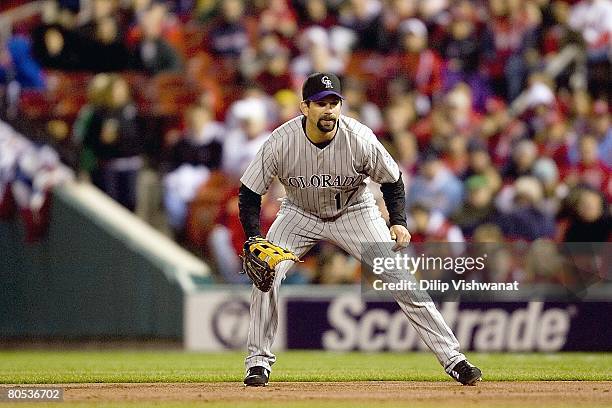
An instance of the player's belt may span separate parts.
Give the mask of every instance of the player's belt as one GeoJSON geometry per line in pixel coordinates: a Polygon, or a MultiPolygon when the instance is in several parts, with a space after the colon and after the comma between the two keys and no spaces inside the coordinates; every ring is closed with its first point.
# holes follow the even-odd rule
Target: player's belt
{"type": "Polygon", "coordinates": [[[325,222],[331,222],[335,221],[340,218],[343,214],[343,212],[341,212],[334,216],[330,217],[320,217],[321,220],[325,222]]]}

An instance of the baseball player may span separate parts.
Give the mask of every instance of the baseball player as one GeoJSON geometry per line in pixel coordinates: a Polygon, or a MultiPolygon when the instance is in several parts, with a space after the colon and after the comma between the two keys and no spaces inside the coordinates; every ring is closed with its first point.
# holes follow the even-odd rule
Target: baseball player
{"type": "MultiPolygon", "coordinates": [[[[395,251],[407,246],[411,237],[406,227],[405,200],[402,176],[396,163],[368,127],[351,118],[341,115],[342,96],[340,80],[331,73],[314,73],[306,79],[302,88],[301,116],[288,121],[273,131],[243,175],[239,196],[240,218],[247,237],[252,237],[245,243],[244,268],[254,282],[251,299],[245,386],[264,386],[268,384],[271,368],[276,359],[271,349],[278,327],[278,292],[282,281],[293,263],[320,240],[326,240],[337,245],[359,260],[365,255],[360,252],[361,242],[391,243],[395,251]],[[259,221],[262,195],[266,193],[274,177],[278,177],[286,191],[280,210],[265,239],[261,237],[259,221]],[[388,228],[365,183],[367,177],[380,184],[391,224],[388,228]]],[[[459,349],[458,341],[427,294],[415,291],[394,292],[394,297],[420,337],[435,355],[448,374],[463,385],[474,385],[481,377],[481,371],[469,363],[459,349]]],[[[383,280],[392,281],[398,278],[391,274],[382,276],[383,280]]]]}

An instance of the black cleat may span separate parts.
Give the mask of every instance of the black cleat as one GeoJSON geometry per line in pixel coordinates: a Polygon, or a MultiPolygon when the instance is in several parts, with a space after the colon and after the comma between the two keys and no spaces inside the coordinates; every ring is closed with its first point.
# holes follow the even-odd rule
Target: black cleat
{"type": "Polygon", "coordinates": [[[467,360],[463,360],[455,365],[455,367],[451,370],[450,375],[457,381],[464,385],[476,385],[477,382],[481,380],[482,374],[481,370],[468,362],[467,360]]]}
{"type": "Polygon", "coordinates": [[[269,379],[269,370],[263,367],[259,366],[254,366],[249,369],[243,383],[247,386],[267,386],[269,379]]]}

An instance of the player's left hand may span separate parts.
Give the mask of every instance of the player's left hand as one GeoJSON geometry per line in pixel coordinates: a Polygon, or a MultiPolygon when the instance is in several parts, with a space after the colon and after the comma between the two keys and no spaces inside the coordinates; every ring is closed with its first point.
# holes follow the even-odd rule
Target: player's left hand
{"type": "Polygon", "coordinates": [[[408,230],[404,226],[400,225],[392,225],[390,229],[391,238],[397,242],[392,249],[394,251],[398,251],[408,246],[411,239],[411,235],[408,230]]]}

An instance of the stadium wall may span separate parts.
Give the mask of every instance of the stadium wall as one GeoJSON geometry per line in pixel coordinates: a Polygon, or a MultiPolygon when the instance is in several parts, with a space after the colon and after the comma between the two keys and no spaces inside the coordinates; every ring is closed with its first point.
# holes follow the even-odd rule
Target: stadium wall
{"type": "Polygon", "coordinates": [[[200,283],[205,284],[209,281],[208,266],[141,221],[92,186],[85,184],[71,183],[55,189],[52,198],[50,224],[47,236],[38,243],[24,243],[25,230],[20,220],[0,221],[0,278],[3,294],[0,298],[0,337],[71,338],[95,337],[122,338],[182,338],[184,296],[200,283]]]}

